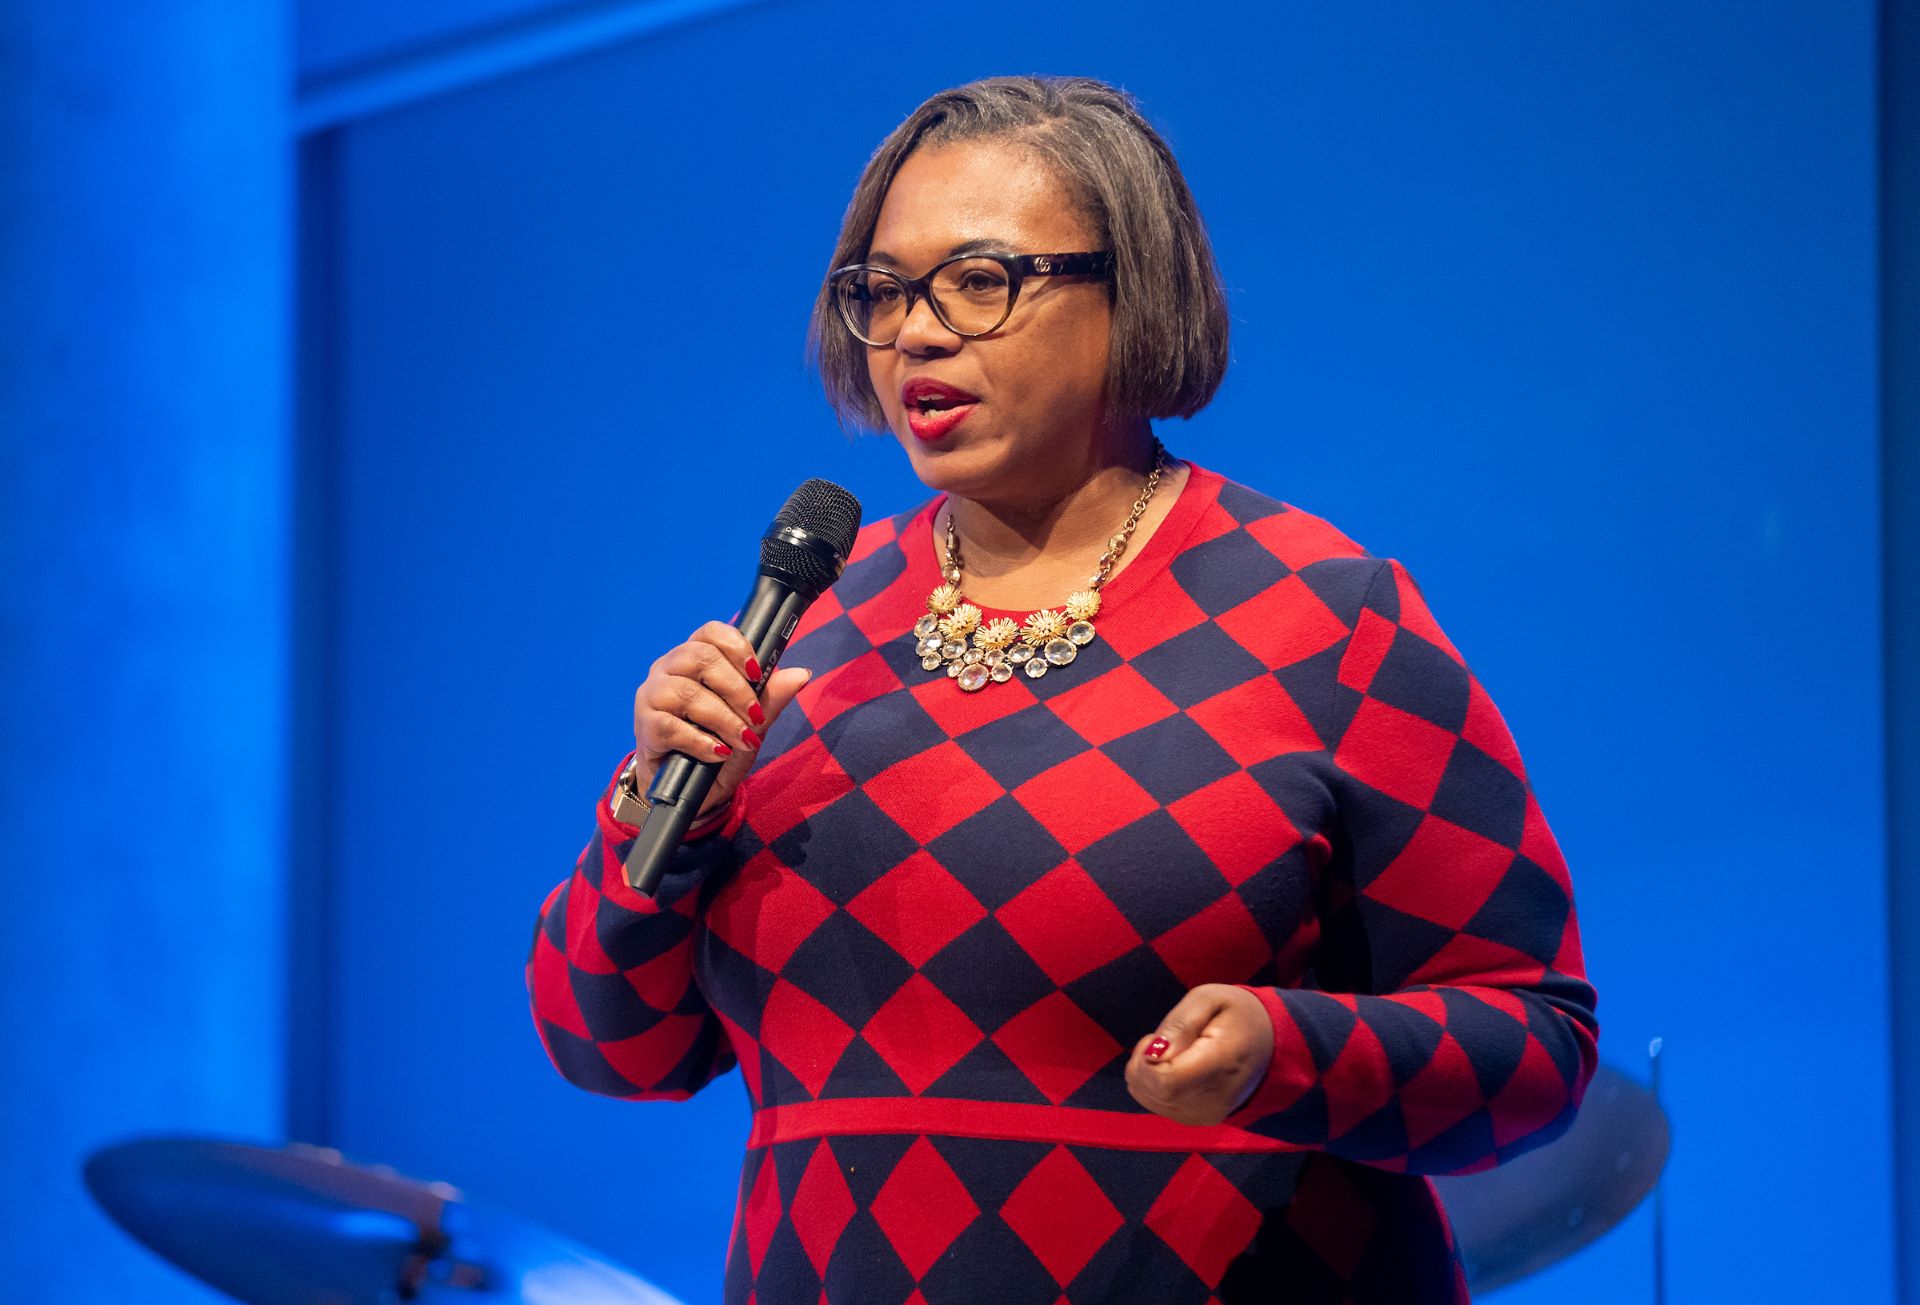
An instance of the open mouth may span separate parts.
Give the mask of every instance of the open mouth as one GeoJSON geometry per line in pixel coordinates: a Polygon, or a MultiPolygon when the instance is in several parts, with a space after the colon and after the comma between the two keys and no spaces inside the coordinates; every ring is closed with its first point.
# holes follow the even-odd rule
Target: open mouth
{"type": "Polygon", "coordinates": [[[919,439],[931,441],[943,438],[962,422],[979,402],[977,397],[959,388],[925,378],[915,378],[902,387],[902,399],[910,431],[919,439]]]}

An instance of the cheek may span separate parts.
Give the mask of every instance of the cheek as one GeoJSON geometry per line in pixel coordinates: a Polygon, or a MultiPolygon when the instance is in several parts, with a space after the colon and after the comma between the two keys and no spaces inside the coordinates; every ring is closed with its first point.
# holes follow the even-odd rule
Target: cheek
{"type": "Polygon", "coordinates": [[[866,362],[869,383],[881,412],[891,425],[894,417],[896,405],[891,398],[898,394],[898,385],[892,377],[892,366],[893,350],[868,350],[866,362]]]}
{"type": "Polygon", "coordinates": [[[1081,356],[1088,374],[1094,378],[1097,385],[1104,389],[1106,373],[1110,356],[1112,321],[1111,312],[1104,309],[1084,326],[1080,344],[1081,356]]]}
{"type": "Polygon", "coordinates": [[[1045,393],[1052,403],[1066,403],[1081,407],[1097,403],[1104,393],[1109,349],[1106,322],[1077,323],[1056,337],[1056,346],[1029,360],[1030,374],[1036,382],[1036,391],[1045,393]]]}
{"type": "Polygon", "coordinates": [[[1049,363],[1060,373],[1062,382],[1077,390],[1091,386],[1098,388],[1103,385],[1109,353],[1111,314],[1104,303],[1088,303],[1097,287],[1073,287],[1079,293],[1075,299],[1062,304],[1055,329],[1048,334],[1054,342],[1049,363]]]}

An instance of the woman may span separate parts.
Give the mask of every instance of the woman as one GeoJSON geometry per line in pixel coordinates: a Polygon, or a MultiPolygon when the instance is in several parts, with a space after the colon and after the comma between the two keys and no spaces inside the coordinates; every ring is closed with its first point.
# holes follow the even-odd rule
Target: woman
{"type": "Polygon", "coordinates": [[[1149,422],[1203,407],[1225,370],[1226,315],[1204,230],[1172,156],[1123,93],[1093,81],[1010,78],[937,94],[880,146],[854,194],[814,322],[827,395],[847,419],[893,432],[934,499],[862,532],[845,576],[809,613],[783,667],[765,680],[737,631],[711,623],[656,662],[635,696],[636,751],[622,764],[576,872],[547,899],[528,972],[537,1024],[553,1061],[577,1085],[622,1097],[683,1097],[738,1063],[755,1109],[726,1274],[728,1302],[1461,1301],[1467,1293],[1444,1215],[1422,1174],[1480,1169],[1549,1139],[1566,1125],[1595,1063],[1596,1031],[1564,866],[1503,723],[1397,564],[1373,559],[1325,522],[1162,453],[1149,422]],[[726,764],[656,901],[626,890],[617,861],[655,766],[671,750],[726,764]]]}

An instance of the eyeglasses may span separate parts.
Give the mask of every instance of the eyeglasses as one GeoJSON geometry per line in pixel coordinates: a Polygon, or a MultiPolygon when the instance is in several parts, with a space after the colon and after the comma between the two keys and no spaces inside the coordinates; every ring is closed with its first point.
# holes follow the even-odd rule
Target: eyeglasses
{"type": "Polygon", "coordinates": [[[922,277],[911,280],[883,267],[858,263],[834,270],[827,282],[843,322],[856,338],[872,347],[893,345],[918,299],[926,297],[939,321],[955,334],[968,338],[988,334],[1002,325],[1010,315],[1024,278],[1031,275],[1107,277],[1112,269],[1112,253],[1105,251],[1024,255],[987,253],[960,255],[940,262],[922,277]]]}

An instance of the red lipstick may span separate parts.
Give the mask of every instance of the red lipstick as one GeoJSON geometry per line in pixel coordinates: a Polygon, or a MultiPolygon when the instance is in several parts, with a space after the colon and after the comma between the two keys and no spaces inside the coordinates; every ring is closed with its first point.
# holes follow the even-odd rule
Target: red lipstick
{"type": "Polygon", "coordinates": [[[977,396],[952,385],[924,377],[915,377],[902,385],[901,396],[909,427],[916,438],[926,442],[935,442],[945,437],[962,422],[978,403],[977,396]]]}

